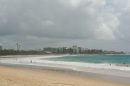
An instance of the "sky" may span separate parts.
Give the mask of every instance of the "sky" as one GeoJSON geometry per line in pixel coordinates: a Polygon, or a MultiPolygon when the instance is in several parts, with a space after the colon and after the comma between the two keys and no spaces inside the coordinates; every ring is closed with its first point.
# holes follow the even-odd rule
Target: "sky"
{"type": "Polygon", "coordinates": [[[130,0],[0,0],[0,45],[1,45],[5,48],[11,48],[16,49],[16,45],[17,41],[21,46],[21,49],[42,49],[43,47],[47,47],[51,46],[53,47],[70,46],[75,45],[88,48],[93,48],[107,50],[117,50],[130,51],[130,33],[129,35],[130,29],[130,23],[129,25],[130,19],[130,0]]]}

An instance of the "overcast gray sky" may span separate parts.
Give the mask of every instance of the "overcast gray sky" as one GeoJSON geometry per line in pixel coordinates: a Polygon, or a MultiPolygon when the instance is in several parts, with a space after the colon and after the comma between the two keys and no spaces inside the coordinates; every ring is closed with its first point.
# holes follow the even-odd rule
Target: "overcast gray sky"
{"type": "Polygon", "coordinates": [[[44,47],[52,46],[56,47],[61,46],[67,46],[76,45],[84,47],[101,49],[110,50],[121,50],[130,51],[130,0],[0,0],[0,45],[1,45],[5,48],[16,48],[16,42],[17,42],[21,43],[22,49],[36,49],[44,47]]]}

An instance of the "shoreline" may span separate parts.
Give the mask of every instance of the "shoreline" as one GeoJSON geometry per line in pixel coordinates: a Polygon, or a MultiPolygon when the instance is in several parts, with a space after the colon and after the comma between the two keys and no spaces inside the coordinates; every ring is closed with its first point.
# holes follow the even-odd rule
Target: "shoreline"
{"type": "Polygon", "coordinates": [[[7,85],[1,85],[1,82],[0,85],[3,86],[15,86],[13,85],[16,84],[16,86],[98,86],[96,85],[101,86],[129,86],[130,84],[130,83],[117,82],[117,81],[101,79],[98,77],[101,77],[100,75],[98,76],[97,75],[92,77],[90,74],[90,76],[82,74],[77,73],[72,71],[56,70],[55,68],[55,70],[43,68],[26,67],[28,66],[24,67],[17,66],[15,65],[16,66],[4,65],[0,65],[0,83],[1,81],[1,80],[5,80],[7,82],[2,82],[3,84],[6,83],[7,85]],[[21,79],[21,76],[24,83],[24,84],[20,82],[23,82],[18,80],[15,78],[21,79]],[[33,80],[34,79],[35,80],[31,83],[30,84],[30,80],[33,80]],[[10,82],[11,79],[11,82],[14,82],[14,84],[10,82]],[[3,79],[1,78],[4,77],[3,79]],[[33,78],[32,77],[33,75],[33,78]],[[27,83],[29,84],[26,84],[27,83]],[[59,84],[56,84],[57,83],[59,84]],[[50,85],[51,84],[53,85],[50,85]]]}
{"type": "Polygon", "coordinates": [[[59,73],[71,75],[75,75],[82,76],[88,78],[86,77],[93,78],[99,80],[108,81],[118,83],[125,84],[129,84],[130,86],[130,81],[129,83],[130,77],[128,76],[127,78],[127,75],[129,75],[129,72],[126,72],[126,75],[125,74],[124,72],[119,71],[115,70],[110,71],[106,70],[102,70],[98,69],[88,68],[88,70],[86,71],[76,71],[72,69],[61,68],[55,67],[43,66],[29,65],[22,65],[8,64],[0,64],[0,68],[1,66],[5,67],[16,68],[20,68],[18,69],[23,68],[21,69],[25,68],[33,70],[33,69],[36,70],[46,70],[53,71],[59,73]],[[119,74],[121,74],[124,73],[124,75],[122,76],[119,76],[119,74]],[[117,74],[117,75],[114,74],[118,73],[117,74]],[[125,77],[124,76],[125,75],[125,77]]]}
{"type": "Polygon", "coordinates": [[[25,65],[23,64],[28,65],[38,65],[36,66],[40,65],[39,66],[43,65],[50,66],[61,67],[62,64],[62,67],[70,67],[75,70],[75,69],[79,70],[77,68],[81,67],[88,68],[104,69],[111,70],[127,71],[130,71],[130,65],[128,64],[122,64],[106,63],[91,63],[79,62],[63,61],[59,61],[47,60],[53,58],[58,58],[66,56],[71,56],[69,55],[35,55],[23,56],[19,55],[21,56],[6,56],[11,58],[0,58],[0,63],[7,63],[14,64],[18,64],[25,65]]]}
{"type": "MultiPolygon", "coordinates": [[[[2,64],[0,61],[0,65],[12,67],[25,68],[43,69],[59,71],[65,73],[63,72],[70,74],[77,73],[75,74],[82,75],[87,77],[91,77],[103,80],[105,80],[117,82],[126,83],[130,84],[129,79],[130,81],[130,71],[112,70],[114,69],[104,69],[89,67],[87,67],[82,66],[86,64],[81,64],[79,65],[77,62],[76,65],[71,64],[69,63],[63,62],[53,61],[55,62],[45,60],[41,60],[39,59],[48,58],[52,58],[65,56],[66,55],[62,55],[58,56],[56,55],[42,56],[44,55],[40,56],[38,54],[37,58],[36,56],[31,56],[30,58],[26,57],[19,59],[20,58],[15,59],[17,58],[9,58],[12,60],[7,61],[5,60],[4,60],[2,64]],[[5,64],[4,62],[5,61],[5,64]]],[[[86,62],[87,66],[88,64],[86,62]]]]}

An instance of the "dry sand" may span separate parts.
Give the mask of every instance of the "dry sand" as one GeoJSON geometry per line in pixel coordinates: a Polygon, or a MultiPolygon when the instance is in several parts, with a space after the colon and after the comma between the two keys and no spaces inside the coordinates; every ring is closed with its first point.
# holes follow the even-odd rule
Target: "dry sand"
{"type": "Polygon", "coordinates": [[[23,68],[9,67],[0,66],[0,86],[130,86],[130,85],[113,82],[108,81],[98,80],[93,78],[85,77],[78,75],[74,75],[63,73],[58,72],[49,70],[32,69],[27,68],[23,68]]]}

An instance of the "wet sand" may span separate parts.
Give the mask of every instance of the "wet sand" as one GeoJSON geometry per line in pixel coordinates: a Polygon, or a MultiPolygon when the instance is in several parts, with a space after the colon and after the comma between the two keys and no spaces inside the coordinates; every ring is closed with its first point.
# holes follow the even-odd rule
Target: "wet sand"
{"type": "Polygon", "coordinates": [[[83,76],[72,74],[68,74],[56,71],[46,70],[34,69],[28,68],[14,67],[0,66],[0,86],[130,86],[130,84],[119,83],[105,80],[101,80],[96,78],[94,78],[83,76]]]}

